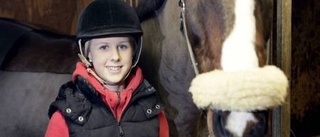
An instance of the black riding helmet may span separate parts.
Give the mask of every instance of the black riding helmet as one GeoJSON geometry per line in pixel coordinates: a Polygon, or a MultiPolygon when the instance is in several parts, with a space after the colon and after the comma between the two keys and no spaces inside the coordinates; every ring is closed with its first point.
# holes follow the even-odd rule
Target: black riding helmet
{"type": "Polygon", "coordinates": [[[77,39],[81,45],[86,41],[91,39],[96,38],[115,35],[127,34],[133,36],[136,42],[135,50],[133,60],[133,68],[137,64],[141,52],[142,44],[142,35],[143,33],[141,28],[140,21],[137,15],[135,10],[129,5],[121,0],[95,0],[84,9],[80,15],[77,26],[77,39]]]}

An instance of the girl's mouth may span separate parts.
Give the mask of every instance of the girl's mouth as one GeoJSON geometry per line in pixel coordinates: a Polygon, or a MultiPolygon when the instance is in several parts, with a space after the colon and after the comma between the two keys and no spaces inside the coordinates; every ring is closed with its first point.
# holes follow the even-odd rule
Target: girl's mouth
{"type": "Polygon", "coordinates": [[[107,66],[106,68],[111,71],[120,71],[121,67],[122,66],[107,66]]]}

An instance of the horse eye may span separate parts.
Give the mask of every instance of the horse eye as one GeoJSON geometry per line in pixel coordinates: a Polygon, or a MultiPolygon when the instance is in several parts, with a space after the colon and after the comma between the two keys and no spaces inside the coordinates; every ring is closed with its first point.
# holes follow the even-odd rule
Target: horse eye
{"type": "Polygon", "coordinates": [[[193,33],[192,32],[191,36],[190,40],[191,38],[190,43],[192,43],[194,45],[200,45],[200,37],[197,35],[193,33]]]}

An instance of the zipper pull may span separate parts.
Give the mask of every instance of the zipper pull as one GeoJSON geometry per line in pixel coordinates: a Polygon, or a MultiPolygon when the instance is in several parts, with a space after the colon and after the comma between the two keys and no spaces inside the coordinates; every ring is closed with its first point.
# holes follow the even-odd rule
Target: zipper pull
{"type": "Polygon", "coordinates": [[[116,93],[119,100],[120,98],[120,91],[116,91],[116,93]]]}
{"type": "Polygon", "coordinates": [[[121,123],[118,123],[119,131],[121,133],[119,133],[121,137],[124,136],[124,133],[122,128],[120,124],[121,123]]]}

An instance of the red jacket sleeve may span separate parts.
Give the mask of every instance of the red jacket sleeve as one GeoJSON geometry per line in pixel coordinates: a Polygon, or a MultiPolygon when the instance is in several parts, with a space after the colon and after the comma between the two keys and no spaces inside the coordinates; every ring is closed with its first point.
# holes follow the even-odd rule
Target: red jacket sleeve
{"type": "Polygon", "coordinates": [[[158,116],[159,122],[159,128],[160,126],[159,131],[159,137],[169,137],[169,128],[167,119],[164,112],[165,111],[161,111],[158,116]]]}
{"type": "Polygon", "coordinates": [[[45,135],[45,137],[69,137],[69,133],[67,124],[65,120],[60,111],[56,111],[52,116],[48,124],[47,129],[45,135]]]}

